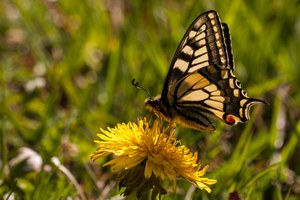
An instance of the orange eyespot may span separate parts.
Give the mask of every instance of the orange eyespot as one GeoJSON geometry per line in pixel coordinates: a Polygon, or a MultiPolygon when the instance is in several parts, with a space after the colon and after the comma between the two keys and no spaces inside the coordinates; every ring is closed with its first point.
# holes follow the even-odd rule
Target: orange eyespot
{"type": "Polygon", "coordinates": [[[225,122],[229,124],[235,124],[236,120],[235,122],[234,116],[230,115],[227,115],[225,118],[225,122]]]}

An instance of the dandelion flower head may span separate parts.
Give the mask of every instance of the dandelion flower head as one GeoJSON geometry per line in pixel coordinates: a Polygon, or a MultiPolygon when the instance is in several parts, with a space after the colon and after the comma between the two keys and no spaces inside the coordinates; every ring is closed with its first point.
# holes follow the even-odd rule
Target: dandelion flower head
{"type": "MultiPolygon", "coordinates": [[[[171,130],[169,134],[159,126],[159,122],[155,120],[151,127],[145,120],[139,120],[137,124],[132,122],[119,124],[114,128],[109,128],[106,130],[101,129],[101,133],[97,136],[102,140],[97,140],[95,141],[99,146],[92,156],[92,160],[105,157],[111,154],[116,155],[113,159],[104,164],[104,166],[113,165],[112,170],[116,172],[119,171],[128,171],[127,175],[123,174],[122,178],[139,177],[144,176],[138,179],[141,182],[145,182],[145,180],[150,180],[154,178],[155,181],[168,179],[173,181],[173,187],[176,188],[176,178],[181,177],[194,184],[197,187],[205,190],[210,193],[211,191],[208,185],[216,184],[216,180],[202,177],[208,168],[208,164],[201,169],[201,164],[198,160],[198,154],[190,152],[190,150],[185,146],[180,144],[180,141],[176,140],[174,136],[174,130],[171,130]],[[132,174],[134,170],[135,170],[137,174],[132,174]]],[[[122,186],[128,186],[129,181],[122,186]]],[[[136,182],[135,186],[142,184],[137,182],[136,182]]],[[[160,189],[161,193],[164,190],[160,189]]],[[[122,183],[126,182],[124,179],[122,183]]]]}

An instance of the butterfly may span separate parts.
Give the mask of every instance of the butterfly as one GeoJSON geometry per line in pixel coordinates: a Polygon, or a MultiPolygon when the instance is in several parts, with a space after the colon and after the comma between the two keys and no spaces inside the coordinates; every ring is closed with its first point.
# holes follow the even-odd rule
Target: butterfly
{"type": "Polygon", "coordinates": [[[147,110],[154,112],[159,117],[172,124],[178,124],[183,126],[201,131],[212,131],[216,129],[211,122],[211,118],[217,118],[223,121],[227,124],[234,125],[240,122],[247,122],[250,118],[249,110],[251,106],[256,103],[265,102],[261,100],[248,97],[246,92],[241,87],[241,85],[233,73],[234,69],[234,62],[231,44],[231,39],[228,26],[224,23],[222,23],[216,11],[211,10],[202,14],[191,24],[180,43],[173,58],[163,87],[162,94],[153,99],[151,98],[146,99],[145,103],[147,110]]]}

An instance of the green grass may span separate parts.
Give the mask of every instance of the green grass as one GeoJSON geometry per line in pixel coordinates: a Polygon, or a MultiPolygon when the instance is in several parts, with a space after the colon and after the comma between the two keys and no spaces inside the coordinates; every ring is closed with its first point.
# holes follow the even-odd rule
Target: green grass
{"type": "MultiPolygon", "coordinates": [[[[211,187],[213,191],[210,195],[198,189],[193,193],[193,199],[228,199],[231,193],[235,192],[244,199],[296,199],[300,194],[299,174],[300,120],[299,64],[300,54],[299,2],[295,0],[280,0],[272,2],[264,0],[244,2],[236,0],[210,1],[135,1],[53,1],[5,0],[0,2],[0,153],[0,196],[11,194],[16,199],[64,199],[84,196],[88,199],[104,199],[116,196],[120,193],[113,180],[109,168],[100,167],[106,160],[92,163],[89,157],[97,148],[93,142],[100,127],[114,126],[116,123],[133,121],[145,114],[144,99],[148,96],[132,86],[130,81],[134,78],[154,96],[161,92],[170,61],[186,29],[199,14],[211,9],[217,10],[223,22],[227,23],[231,32],[236,68],[235,73],[250,96],[263,99],[271,105],[257,105],[252,109],[250,122],[232,127],[217,122],[217,131],[208,133],[179,128],[177,132],[183,143],[198,151],[203,163],[211,165],[207,177],[218,179],[218,183],[211,187]],[[28,170],[26,162],[14,163],[22,146],[35,150],[41,157],[43,162],[41,171],[28,170]],[[50,160],[56,156],[76,181],[71,181],[69,176],[50,160]],[[80,184],[77,188],[74,183],[80,184]]],[[[163,199],[183,199],[191,185],[179,178],[176,193],[171,191],[163,199]]]]}

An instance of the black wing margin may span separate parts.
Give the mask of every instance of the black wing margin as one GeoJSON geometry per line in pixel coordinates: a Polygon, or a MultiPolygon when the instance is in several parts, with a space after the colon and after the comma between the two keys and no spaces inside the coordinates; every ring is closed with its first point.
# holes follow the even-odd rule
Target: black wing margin
{"type": "Polygon", "coordinates": [[[234,61],[232,49],[231,38],[230,34],[229,29],[226,23],[222,23],[223,32],[225,40],[226,48],[227,52],[226,50],[228,61],[228,68],[230,68],[233,72],[235,67],[234,65],[234,61]]]}

